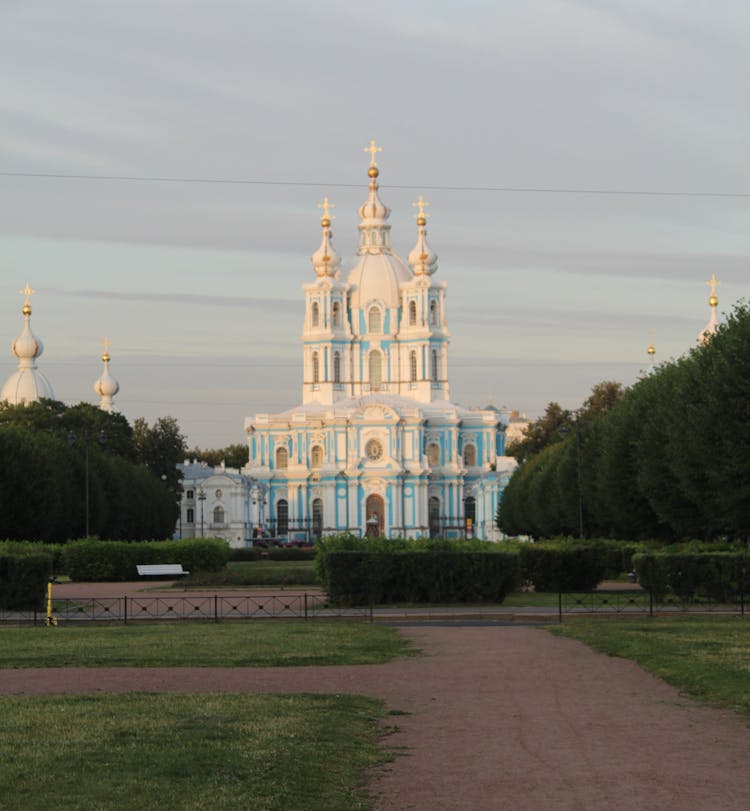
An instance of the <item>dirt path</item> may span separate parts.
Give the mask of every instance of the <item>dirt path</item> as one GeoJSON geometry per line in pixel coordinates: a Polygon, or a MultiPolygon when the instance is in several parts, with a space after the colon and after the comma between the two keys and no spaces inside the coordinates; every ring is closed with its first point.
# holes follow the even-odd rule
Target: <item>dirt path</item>
{"type": "Polygon", "coordinates": [[[355,692],[382,697],[390,709],[409,713],[387,719],[399,728],[385,743],[407,751],[372,781],[378,811],[396,811],[450,809],[454,811],[532,811],[664,809],[707,811],[750,806],[750,771],[746,768],[750,731],[742,720],[730,713],[701,708],[630,662],[598,655],[581,644],[526,627],[426,627],[402,629],[427,655],[377,666],[315,667],[263,669],[197,668],[21,670],[0,670],[0,694],[78,693],[110,691],[241,692],[355,692]]]}

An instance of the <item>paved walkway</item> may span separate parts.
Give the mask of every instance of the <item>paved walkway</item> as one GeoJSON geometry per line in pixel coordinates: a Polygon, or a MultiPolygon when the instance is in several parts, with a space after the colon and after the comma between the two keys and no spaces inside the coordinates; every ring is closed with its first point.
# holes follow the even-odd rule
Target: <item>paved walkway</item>
{"type": "Polygon", "coordinates": [[[353,692],[382,697],[388,708],[408,713],[385,719],[400,730],[384,739],[387,745],[405,752],[371,781],[378,811],[586,811],[647,809],[705,811],[750,808],[750,772],[747,768],[750,734],[745,721],[729,713],[700,707],[629,661],[605,657],[574,641],[557,638],[544,631],[526,627],[415,627],[400,630],[425,652],[425,656],[372,666],[243,669],[203,668],[0,670],[0,694],[81,693],[108,691],[241,692],[353,692]]]}

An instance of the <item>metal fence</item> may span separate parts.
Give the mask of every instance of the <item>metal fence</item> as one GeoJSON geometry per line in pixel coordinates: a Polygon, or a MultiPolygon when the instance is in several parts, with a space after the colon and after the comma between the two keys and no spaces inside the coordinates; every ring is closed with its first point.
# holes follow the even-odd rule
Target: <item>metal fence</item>
{"type": "MultiPolygon", "coordinates": [[[[330,607],[320,595],[305,594],[288,595],[225,595],[135,596],[84,598],[71,597],[53,600],[52,615],[60,622],[81,622],[104,621],[127,623],[144,620],[192,620],[215,621],[238,619],[244,620],[342,618],[372,621],[372,607],[347,609],[330,607]]],[[[41,610],[22,612],[0,612],[0,622],[45,624],[46,612],[41,610]]]]}
{"type": "MultiPolygon", "coordinates": [[[[564,617],[597,614],[644,616],[660,614],[731,614],[745,616],[745,600],[743,595],[733,604],[720,603],[698,598],[688,601],[669,596],[658,602],[647,590],[620,590],[559,593],[556,606],[513,606],[509,604],[445,606],[414,605],[405,607],[385,606],[335,607],[329,605],[324,595],[307,593],[262,595],[244,594],[220,594],[61,598],[53,600],[53,616],[61,623],[106,621],[125,624],[140,621],[174,620],[178,621],[273,620],[345,619],[366,621],[431,617],[457,621],[481,613],[482,619],[499,621],[522,617],[539,621],[563,621],[564,617]]],[[[46,612],[40,609],[35,611],[0,611],[0,623],[46,624],[46,612]]]]}

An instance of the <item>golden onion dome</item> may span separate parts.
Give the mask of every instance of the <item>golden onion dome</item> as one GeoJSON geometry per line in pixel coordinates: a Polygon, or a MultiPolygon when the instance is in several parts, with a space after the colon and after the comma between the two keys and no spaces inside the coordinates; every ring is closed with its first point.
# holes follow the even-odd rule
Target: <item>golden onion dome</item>
{"type": "Polygon", "coordinates": [[[717,296],[715,295],[711,295],[709,299],[709,303],[711,307],[715,307],[718,305],[719,301],[717,296]]]}

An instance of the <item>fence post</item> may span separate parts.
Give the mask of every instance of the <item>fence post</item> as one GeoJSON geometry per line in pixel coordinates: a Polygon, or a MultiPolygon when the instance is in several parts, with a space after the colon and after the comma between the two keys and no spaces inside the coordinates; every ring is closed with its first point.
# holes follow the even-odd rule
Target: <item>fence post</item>
{"type": "Polygon", "coordinates": [[[562,609],[562,589],[563,588],[559,587],[558,592],[558,612],[559,624],[562,624],[563,620],[562,609]]]}
{"type": "Polygon", "coordinates": [[[127,625],[128,623],[128,599],[126,594],[123,599],[124,609],[123,615],[124,619],[124,624],[127,625]]]}
{"type": "Polygon", "coordinates": [[[215,622],[219,622],[218,611],[218,596],[216,593],[214,596],[214,616],[215,622]]]}
{"type": "Polygon", "coordinates": [[[649,616],[653,617],[653,606],[654,602],[653,597],[653,587],[651,581],[649,584],[649,616]]]}
{"type": "Polygon", "coordinates": [[[304,593],[304,617],[306,621],[308,618],[308,597],[307,593],[304,593]]]}

